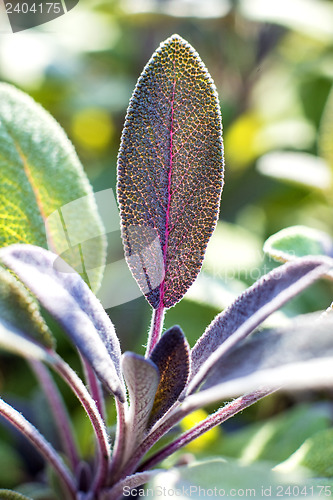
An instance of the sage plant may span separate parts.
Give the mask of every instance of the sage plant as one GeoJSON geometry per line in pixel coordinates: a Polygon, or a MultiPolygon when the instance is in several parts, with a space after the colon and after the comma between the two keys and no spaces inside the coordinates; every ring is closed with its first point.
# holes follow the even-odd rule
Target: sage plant
{"type": "MultiPolygon", "coordinates": [[[[313,256],[298,258],[271,271],[240,295],[235,302],[217,316],[191,349],[180,326],[176,325],[164,332],[163,323],[166,311],[180,301],[199,273],[207,244],[217,222],[223,181],[223,152],[221,117],[217,93],[210,75],[194,49],[177,34],[160,45],[140,76],[129,105],[118,158],[118,196],[123,244],[128,266],[152,309],[152,318],[145,356],[128,351],[122,354],[114,326],[92,290],[98,287],[99,269],[88,274],[80,244],[73,246],[73,259],[67,264],[59,258],[61,243],[47,215],[63,204],[66,196],[82,196],[89,193],[89,187],[71,145],[53,119],[29,98],[10,86],[2,84],[0,110],[1,174],[9,190],[17,175],[21,194],[15,196],[15,214],[9,203],[7,208],[8,228],[2,228],[0,307],[0,347],[28,359],[48,399],[61,440],[61,449],[55,449],[27,419],[4,400],[0,400],[0,414],[28,438],[57,474],[62,498],[70,500],[119,500],[124,492],[142,485],[163,469],[163,460],[204,433],[279,388],[293,389],[324,386],[333,382],[333,322],[330,316],[298,318],[280,329],[257,331],[257,327],[271,314],[330,271],[333,262],[329,256],[313,256]],[[80,401],[91,422],[95,437],[95,457],[86,463],[80,456],[66,409],[48,367],[60,375],[80,401]],[[81,355],[87,378],[87,386],[56,351],[50,330],[41,313],[40,306],[62,327],[81,355]],[[195,410],[213,403],[223,406],[186,432],[172,437],[158,447],[160,440],[186,416],[195,410]],[[117,410],[117,427],[113,443],[108,435],[104,399],[106,392],[113,395],[117,410]],[[41,220],[45,228],[49,250],[38,229],[41,220]],[[23,203],[24,196],[33,198],[36,211],[23,203]],[[9,220],[16,216],[21,210],[15,231],[9,220]],[[81,265],[80,274],[75,271],[74,256],[81,265]],[[33,123],[26,126],[28,115],[33,123]]],[[[74,214],[74,223],[88,231],[85,238],[91,242],[90,254],[104,259],[105,247],[89,240],[94,237],[93,224],[100,224],[93,202],[87,202],[87,219],[82,222],[80,213],[74,214]]],[[[1,498],[27,498],[18,493],[2,490],[1,498]]]]}

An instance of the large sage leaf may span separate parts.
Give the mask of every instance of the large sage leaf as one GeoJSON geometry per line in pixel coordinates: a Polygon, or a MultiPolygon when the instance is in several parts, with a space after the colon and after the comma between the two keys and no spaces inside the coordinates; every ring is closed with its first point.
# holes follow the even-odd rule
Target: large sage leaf
{"type": "Polygon", "coordinates": [[[223,179],[223,158],[220,111],[216,89],[208,72],[194,49],[177,34],[163,42],[151,58],[138,81],[128,109],[118,160],[118,196],[120,204],[122,224],[122,234],[127,262],[143,293],[154,308],[172,306],[179,301],[195,279],[200,269],[207,243],[216,224],[223,179]]]}
{"type": "Polygon", "coordinates": [[[188,393],[196,389],[221,357],[250,333],[273,312],[284,305],[290,299],[312,284],[316,280],[325,274],[332,266],[333,261],[329,258],[311,257],[304,257],[275,269],[264,276],[239,296],[237,300],[222,313],[215,318],[192,349],[191,356],[191,380],[188,393]]]}
{"type": "Polygon", "coordinates": [[[124,401],[124,390],[120,368],[120,346],[112,324],[101,304],[80,276],[70,268],[68,273],[59,271],[54,265],[57,256],[51,252],[31,245],[12,245],[0,250],[0,260],[18,276],[22,281],[34,294],[45,308],[57,321],[67,333],[78,348],[91,364],[100,378],[115,395],[124,401]]]}
{"type": "Polygon", "coordinates": [[[245,340],[228,353],[215,365],[214,370],[208,378],[203,387],[202,391],[188,398],[185,404],[192,408],[246,393],[252,391],[265,388],[272,391],[281,387],[287,390],[323,387],[332,387],[333,383],[333,318],[329,315],[325,317],[314,315],[307,315],[284,328],[274,331],[265,331],[254,334],[252,338],[245,340]]]}
{"type": "Polygon", "coordinates": [[[11,86],[3,83],[0,86],[0,202],[3,213],[0,225],[0,247],[20,242],[33,244],[50,249],[59,255],[63,254],[66,261],[81,274],[94,291],[98,288],[101,278],[105,254],[104,230],[97,212],[90,185],[72,145],[61,128],[49,114],[25,94],[11,86]]]}

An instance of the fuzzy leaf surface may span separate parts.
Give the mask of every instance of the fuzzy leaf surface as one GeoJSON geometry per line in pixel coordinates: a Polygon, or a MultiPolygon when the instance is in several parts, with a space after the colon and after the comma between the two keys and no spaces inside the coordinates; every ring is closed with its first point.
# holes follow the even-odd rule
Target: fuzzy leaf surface
{"type": "Polygon", "coordinates": [[[123,401],[124,397],[124,390],[120,368],[120,346],[112,323],[98,300],[80,276],[71,269],[67,273],[59,271],[54,265],[57,256],[51,252],[31,245],[13,245],[0,250],[0,260],[17,275],[38,299],[45,309],[51,314],[67,333],[77,347],[90,363],[99,377],[111,391],[123,401]]]}
{"type": "Polygon", "coordinates": [[[0,226],[0,246],[5,246],[15,243],[29,243],[50,249],[59,255],[63,255],[64,259],[83,276],[94,291],[98,288],[101,279],[105,256],[105,243],[103,227],[98,214],[90,185],[72,145],[59,125],[43,108],[22,92],[9,85],[2,83],[0,87],[0,208],[2,215],[0,226]]]}
{"type": "Polygon", "coordinates": [[[150,358],[157,365],[160,375],[160,379],[149,421],[149,427],[153,426],[166,412],[175,403],[185,387],[188,379],[189,371],[189,360],[190,350],[186,339],[182,331],[178,326],[174,326],[165,332],[152,352],[150,358]]]}
{"type": "Polygon", "coordinates": [[[159,370],[153,361],[137,354],[130,352],[125,352],[122,358],[122,368],[129,394],[130,405],[127,417],[128,422],[126,439],[127,441],[127,454],[140,442],[146,430],[150,413],[153,407],[156,392],[159,384],[160,378],[159,370]]]}
{"type": "Polygon", "coordinates": [[[127,262],[143,293],[154,308],[172,306],[179,301],[195,279],[200,269],[207,244],[217,221],[223,178],[223,153],[221,119],[217,94],[214,84],[207,70],[196,52],[187,42],[177,35],[173,35],[162,44],[149,61],[138,81],[128,109],[118,160],[118,197],[121,211],[122,235],[127,262]]]}
{"type": "Polygon", "coordinates": [[[46,323],[41,315],[36,301],[22,284],[6,269],[0,266],[0,317],[7,322],[20,330],[26,334],[47,347],[53,347],[53,342],[52,335],[46,323]]]}
{"type": "Polygon", "coordinates": [[[287,390],[324,387],[331,387],[333,383],[333,319],[329,316],[321,318],[317,315],[307,315],[306,317],[293,322],[285,328],[274,331],[266,331],[254,334],[251,339],[246,339],[227,354],[215,365],[213,373],[209,376],[203,387],[202,391],[188,398],[185,404],[192,405],[204,405],[262,388],[274,390],[282,387],[287,390]]]}
{"type": "Polygon", "coordinates": [[[191,356],[191,379],[188,392],[195,390],[205,378],[216,362],[235,345],[249,334],[263,321],[276,310],[283,306],[286,302],[309,286],[316,280],[327,273],[332,266],[333,261],[329,258],[311,257],[304,257],[275,269],[264,276],[239,296],[233,304],[215,318],[192,349],[191,356]]]}

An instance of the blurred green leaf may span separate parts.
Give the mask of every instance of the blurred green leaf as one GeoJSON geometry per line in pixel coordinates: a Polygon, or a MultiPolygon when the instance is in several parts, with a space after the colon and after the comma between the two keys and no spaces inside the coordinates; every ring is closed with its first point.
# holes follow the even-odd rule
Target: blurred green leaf
{"type": "Polygon", "coordinates": [[[257,163],[257,168],[262,174],[279,179],[304,185],[310,188],[314,188],[325,191],[328,189],[332,181],[332,176],[329,167],[323,159],[306,153],[290,152],[281,151],[279,152],[273,152],[262,156],[257,163]]]}
{"type": "MultiPolygon", "coordinates": [[[[215,498],[224,497],[248,497],[261,498],[265,496],[272,498],[290,498],[290,492],[284,494],[282,486],[293,486],[305,485],[310,475],[304,470],[300,469],[289,474],[272,470],[269,464],[261,463],[249,466],[245,466],[234,460],[227,460],[220,458],[212,458],[207,460],[193,463],[188,466],[178,467],[159,474],[150,481],[147,488],[154,488],[156,492],[160,491],[171,492],[177,491],[177,498],[184,499],[190,497],[198,500],[204,496],[215,498]],[[279,496],[277,487],[282,488],[279,496]]],[[[312,496],[311,489],[306,496],[313,498],[320,498],[316,495],[312,496]]]]}
{"type": "Polygon", "coordinates": [[[21,481],[23,477],[24,472],[24,468],[19,456],[16,450],[11,446],[5,442],[1,442],[0,447],[0,484],[5,485],[8,487],[15,487],[17,483],[21,481]]]}
{"type": "Polygon", "coordinates": [[[49,487],[39,483],[27,483],[23,484],[16,488],[20,494],[25,495],[30,498],[30,496],[34,500],[57,500],[54,492],[51,491],[49,487]]]}
{"type": "Polygon", "coordinates": [[[30,497],[28,497],[14,491],[8,490],[0,489],[0,499],[3,500],[34,500],[30,497]]]}
{"type": "Polygon", "coordinates": [[[126,0],[124,3],[126,8],[131,13],[157,12],[173,16],[186,18],[187,17],[218,18],[227,15],[231,9],[232,4],[230,0],[207,0],[203,3],[199,0],[168,0],[161,2],[157,0],[126,0]]]}
{"type": "Polygon", "coordinates": [[[98,215],[91,188],[80,163],[72,146],[61,128],[52,117],[29,97],[13,87],[6,84],[0,84],[0,177],[1,181],[0,202],[4,215],[0,226],[1,232],[0,245],[5,246],[14,243],[29,243],[52,249],[56,253],[60,255],[85,278],[94,291],[99,287],[105,254],[105,245],[102,225],[98,215]]]}
{"type": "Polygon", "coordinates": [[[325,0],[282,0],[272,3],[265,0],[255,0],[249,1],[245,0],[241,0],[240,5],[240,12],[246,17],[255,21],[280,24],[291,29],[297,30],[324,41],[332,41],[333,37],[333,32],[332,28],[333,22],[333,7],[332,2],[325,0]]]}
{"type": "Polygon", "coordinates": [[[38,305],[36,301],[23,285],[7,270],[0,266],[0,317],[7,322],[42,344],[47,347],[52,347],[54,343],[51,333],[46,323],[40,313],[38,305]]]}
{"type": "Polygon", "coordinates": [[[9,324],[5,322],[0,319],[0,348],[13,353],[27,358],[31,358],[39,360],[46,361],[52,364],[52,359],[48,356],[48,352],[42,345],[37,343],[33,340],[24,335],[24,333],[14,328],[9,324]]]}
{"type": "Polygon", "coordinates": [[[281,468],[285,469],[289,467],[302,466],[312,470],[317,475],[323,477],[333,477],[333,429],[325,429],[315,434],[306,440],[300,447],[288,460],[281,464],[281,468]]]}
{"type": "MultiPolygon", "coordinates": [[[[265,243],[263,248],[264,252],[276,260],[282,262],[293,260],[298,257],[310,255],[324,255],[333,256],[333,241],[327,233],[314,229],[303,226],[293,226],[282,230],[268,238],[265,243]]],[[[328,273],[331,277],[332,272],[328,273]]]]}
{"type": "Polygon", "coordinates": [[[260,277],[260,270],[258,270],[262,263],[262,252],[261,248],[262,244],[258,236],[238,225],[225,222],[218,222],[217,226],[207,246],[203,267],[203,270],[216,278],[218,278],[225,282],[236,280],[253,282],[260,277]]]}
{"type": "Polygon", "coordinates": [[[310,437],[314,435],[319,431],[325,430],[331,425],[331,408],[326,404],[308,405],[303,404],[292,409],[282,414],[272,418],[263,423],[259,422],[248,426],[243,429],[229,433],[225,433],[220,445],[217,451],[223,455],[241,458],[242,463],[250,464],[258,460],[267,460],[276,464],[286,459],[293,453],[310,437]]]}
{"type": "Polygon", "coordinates": [[[318,141],[320,153],[323,158],[325,158],[333,172],[333,86],[332,89],[327,100],[320,126],[319,136],[318,141]]]}

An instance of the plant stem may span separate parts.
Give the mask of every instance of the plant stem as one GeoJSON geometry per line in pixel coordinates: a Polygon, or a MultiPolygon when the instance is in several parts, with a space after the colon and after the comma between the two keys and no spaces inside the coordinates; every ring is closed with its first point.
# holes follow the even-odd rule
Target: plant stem
{"type": "Polygon", "coordinates": [[[106,421],[106,414],[104,397],[101,385],[99,380],[96,375],[94,371],[84,356],[79,352],[81,359],[87,383],[90,390],[90,393],[95,402],[101,416],[104,421],[106,421]]]}
{"type": "Polygon", "coordinates": [[[30,360],[30,364],[43,389],[53,414],[55,424],[57,427],[58,431],[64,451],[68,457],[73,471],[76,471],[80,460],[72,429],[70,424],[70,420],[62,398],[56,385],[46,367],[41,362],[34,360],[30,360]]]}
{"type": "Polygon", "coordinates": [[[96,491],[106,483],[110,460],[110,448],[105,423],[103,421],[96,405],[82,381],[64,360],[54,353],[53,356],[53,367],[72,389],[80,401],[88,416],[94,429],[98,447],[98,461],[96,475],[92,487],[92,491],[96,491]]]}
{"type": "Polygon", "coordinates": [[[196,426],[183,434],[174,441],[170,443],[149,458],[139,467],[138,471],[144,471],[152,467],[200,436],[214,427],[222,423],[239,412],[271,393],[274,391],[262,390],[238,398],[225,406],[221,408],[201,422],[196,426]]]}
{"type": "Polygon", "coordinates": [[[101,500],[117,500],[123,498],[124,488],[126,487],[130,489],[139,487],[147,482],[154,476],[157,474],[166,471],[163,469],[158,469],[153,471],[147,471],[134,474],[135,475],[128,476],[124,479],[120,481],[111,488],[101,493],[101,500]]]}
{"type": "Polygon", "coordinates": [[[151,325],[148,340],[146,351],[146,357],[148,358],[160,338],[162,331],[164,319],[165,311],[165,307],[161,304],[157,309],[153,309],[151,325]]]}
{"type": "Polygon", "coordinates": [[[109,484],[113,484],[117,480],[117,476],[121,471],[122,462],[123,462],[126,443],[126,429],[125,414],[127,403],[123,404],[116,398],[117,418],[117,425],[116,436],[113,450],[112,457],[111,465],[109,473],[109,484]],[[111,476],[114,475],[114,482],[111,476]]]}
{"type": "Polygon", "coordinates": [[[72,499],[76,500],[76,485],[73,476],[61,458],[49,442],[40,434],[38,430],[17,411],[1,399],[0,400],[0,414],[5,418],[23,434],[27,437],[40,453],[53,467],[66,487],[72,499]]]}
{"type": "Polygon", "coordinates": [[[122,472],[121,479],[134,473],[137,468],[139,463],[142,458],[157,441],[188,414],[191,410],[186,413],[181,410],[181,408],[176,411],[150,434],[146,438],[138,447],[133,453],[131,458],[128,462],[124,468],[122,472]]]}

